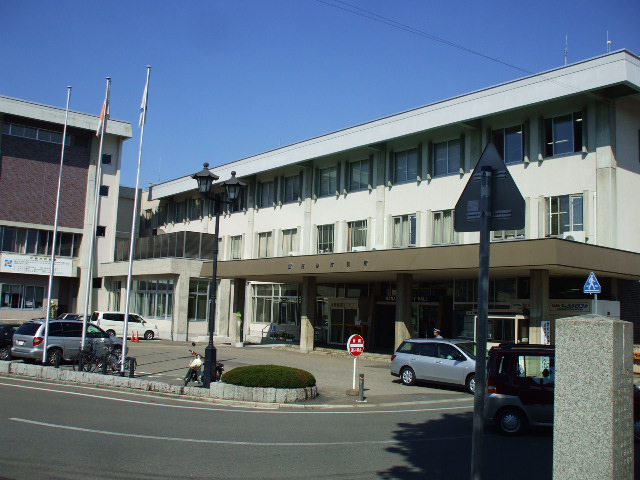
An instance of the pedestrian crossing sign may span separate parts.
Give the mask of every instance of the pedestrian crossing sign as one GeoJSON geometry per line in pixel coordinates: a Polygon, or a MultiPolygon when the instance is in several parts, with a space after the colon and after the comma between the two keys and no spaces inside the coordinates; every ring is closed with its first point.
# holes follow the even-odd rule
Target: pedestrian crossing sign
{"type": "Polygon", "coordinates": [[[583,293],[592,294],[596,294],[601,293],[601,287],[594,273],[591,272],[585,284],[583,289],[583,293]]]}

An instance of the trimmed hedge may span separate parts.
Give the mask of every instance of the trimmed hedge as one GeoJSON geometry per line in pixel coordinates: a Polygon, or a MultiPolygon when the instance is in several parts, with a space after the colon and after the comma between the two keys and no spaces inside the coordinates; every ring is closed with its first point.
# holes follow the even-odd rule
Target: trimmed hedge
{"type": "Polygon", "coordinates": [[[251,365],[249,366],[237,367],[223,374],[221,380],[222,382],[235,385],[249,387],[278,388],[302,388],[311,387],[316,385],[315,377],[309,372],[299,369],[291,367],[275,365],[251,365]]]}

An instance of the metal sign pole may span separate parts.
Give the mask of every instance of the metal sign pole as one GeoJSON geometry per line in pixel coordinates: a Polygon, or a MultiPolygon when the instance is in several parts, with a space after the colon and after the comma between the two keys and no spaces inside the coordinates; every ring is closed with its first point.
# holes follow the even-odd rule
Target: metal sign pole
{"type": "Polygon", "coordinates": [[[490,233],[489,224],[491,213],[491,192],[492,170],[491,166],[482,166],[482,180],[480,192],[480,208],[481,212],[480,225],[480,243],[478,289],[478,316],[476,336],[476,357],[475,380],[474,408],[473,421],[471,480],[481,480],[483,442],[484,412],[486,385],[486,369],[488,306],[490,251],[490,233]]]}

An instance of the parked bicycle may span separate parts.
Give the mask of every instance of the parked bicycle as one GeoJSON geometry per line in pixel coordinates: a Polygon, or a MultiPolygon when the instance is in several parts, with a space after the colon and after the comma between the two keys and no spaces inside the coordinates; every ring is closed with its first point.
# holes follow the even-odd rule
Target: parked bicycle
{"type": "MultiPolygon", "coordinates": [[[[106,360],[106,369],[107,373],[118,373],[122,364],[122,351],[120,347],[116,347],[111,343],[104,343],[102,351],[98,352],[96,348],[96,342],[89,342],[87,348],[80,350],[74,361],[73,366],[73,371],[98,372],[103,371],[103,364],[106,360]]],[[[125,371],[128,371],[128,366],[125,362],[125,371]]]]}

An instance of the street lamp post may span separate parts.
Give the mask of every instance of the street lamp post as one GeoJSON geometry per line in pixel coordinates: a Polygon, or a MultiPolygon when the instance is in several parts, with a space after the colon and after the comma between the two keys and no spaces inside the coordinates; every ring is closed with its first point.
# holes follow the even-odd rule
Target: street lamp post
{"type": "Polygon", "coordinates": [[[221,182],[220,186],[224,187],[227,195],[227,200],[223,200],[222,195],[225,192],[213,192],[213,183],[220,178],[209,171],[209,163],[203,163],[204,169],[191,177],[198,181],[198,189],[203,199],[212,198],[214,208],[215,224],[213,250],[213,267],[210,289],[208,316],[209,342],[205,350],[205,359],[203,377],[203,388],[210,388],[211,379],[215,379],[217,358],[217,354],[213,339],[217,299],[217,270],[218,252],[219,224],[221,205],[224,203],[231,204],[235,202],[239,195],[241,190],[246,184],[235,177],[236,171],[231,172],[231,179],[221,182]]]}

